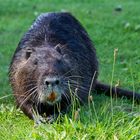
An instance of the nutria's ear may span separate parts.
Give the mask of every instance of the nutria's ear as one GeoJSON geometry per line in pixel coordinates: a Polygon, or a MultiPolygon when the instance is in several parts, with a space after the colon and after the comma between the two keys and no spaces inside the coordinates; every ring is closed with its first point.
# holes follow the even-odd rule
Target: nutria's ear
{"type": "Polygon", "coordinates": [[[25,58],[28,59],[29,59],[29,58],[31,55],[33,51],[31,51],[33,50],[29,48],[27,49],[26,50],[25,58]]]}
{"type": "Polygon", "coordinates": [[[60,48],[61,44],[57,44],[55,47],[55,48],[57,51],[58,52],[61,54],[61,49],[60,48]]]}

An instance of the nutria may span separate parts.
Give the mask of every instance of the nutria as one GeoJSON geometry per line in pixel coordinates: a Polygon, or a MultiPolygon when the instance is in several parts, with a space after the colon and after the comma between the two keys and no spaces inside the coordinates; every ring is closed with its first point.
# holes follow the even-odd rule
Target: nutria
{"type": "MultiPolygon", "coordinates": [[[[44,120],[43,116],[45,113],[45,121],[49,118],[54,118],[54,114],[56,114],[60,111],[61,112],[66,112],[72,103],[71,98],[72,93],[79,101],[82,105],[88,101],[89,91],[90,87],[91,88],[98,91],[102,91],[108,95],[110,95],[110,86],[102,84],[97,81],[98,73],[98,61],[96,56],[96,52],[92,42],[88,34],[76,18],[75,18],[69,13],[44,13],[39,16],[35,21],[31,27],[25,34],[20,41],[16,50],[13,57],[9,71],[10,75],[10,80],[16,101],[17,105],[29,118],[34,119],[38,123],[44,120]],[[57,106],[59,103],[60,110],[58,110],[57,106]]],[[[118,89],[112,88],[112,94],[117,93],[118,96],[134,97],[132,92],[117,88],[118,89]]],[[[139,101],[140,97],[139,94],[135,94],[134,98],[139,101]]]]}

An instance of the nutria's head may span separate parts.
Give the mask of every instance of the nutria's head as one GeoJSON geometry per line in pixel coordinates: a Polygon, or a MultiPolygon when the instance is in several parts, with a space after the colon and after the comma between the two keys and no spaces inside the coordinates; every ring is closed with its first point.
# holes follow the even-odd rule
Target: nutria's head
{"type": "Polygon", "coordinates": [[[13,77],[15,78],[14,82],[17,84],[16,87],[19,87],[19,92],[25,96],[25,94],[29,94],[30,98],[32,97],[32,100],[37,100],[37,102],[46,103],[50,105],[53,105],[61,101],[63,95],[66,98],[68,98],[69,81],[69,77],[71,77],[71,75],[77,75],[77,69],[76,71],[74,67],[76,67],[75,59],[71,57],[71,59],[67,59],[70,57],[67,55],[62,53],[62,52],[59,46],[54,47],[50,47],[46,46],[38,47],[26,47],[18,51],[14,59],[14,65],[13,65],[15,73],[13,77]]]}

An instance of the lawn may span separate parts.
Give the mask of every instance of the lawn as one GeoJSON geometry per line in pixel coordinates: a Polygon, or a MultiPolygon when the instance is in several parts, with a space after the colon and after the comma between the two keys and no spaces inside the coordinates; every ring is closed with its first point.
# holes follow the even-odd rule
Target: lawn
{"type": "Polygon", "coordinates": [[[119,81],[121,87],[138,92],[140,93],[140,14],[140,0],[70,0],[30,0],[0,0],[0,140],[54,140],[97,140],[136,140],[140,139],[140,106],[129,100],[124,99],[113,99],[113,103],[111,98],[104,95],[97,95],[93,92],[93,101],[90,105],[82,106],[79,111],[73,109],[69,114],[65,115],[62,122],[58,121],[52,124],[42,124],[38,126],[34,126],[34,122],[26,117],[21,111],[16,109],[14,100],[8,80],[8,70],[9,64],[15,49],[20,39],[30,26],[35,18],[42,12],[59,11],[69,11],[81,22],[88,32],[95,45],[97,51],[97,55],[100,63],[100,71],[99,80],[105,83],[111,84],[111,80],[114,86],[119,81]],[[118,49],[115,64],[113,60],[114,49],[118,49]],[[114,73],[113,70],[113,62],[114,64],[114,73]],[[113,75],[113,82],[112,80],[113,75]]]}

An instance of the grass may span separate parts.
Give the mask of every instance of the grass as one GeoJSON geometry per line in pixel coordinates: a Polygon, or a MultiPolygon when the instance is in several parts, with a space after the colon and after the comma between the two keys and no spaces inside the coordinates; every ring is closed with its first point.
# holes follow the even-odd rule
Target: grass
{"type": "Polygon", "coordinates": [[[21,1],[15,0],[0,0],[0,67],[0,140],[13,140],[24,139],[28,140],[57,139],[88,140],[96,139],[99,140],[135,140],[140,139],[140,105],[134,105],[131,101],[124,99],[114,99],[110,100],[110,98],[103,95],[94,95],[90,107],[88,105],[81,107],[79,112],[73,111],[78,113],[76,121],[71,115],[76,113],[70,113],[65,116],[63,122],[57,122],[53,124],[44,124],[35,127],[33,121],[28,119],[22,112],[16,109],[11,89],[8,82],[8,68],[13,53],[20,39],[24,33],[29,28],[36,16],[43,12],[54,11],[69,11],[79,19],[88,32],[95,45],[100,64],[100,73],[99,80],[108,83],[116,84],[119,80],[121,87],[136,91],[140,93],[140,70],[139,72],[140,64],[140,18],[139,14],[140,0],[100,0],[81,0],[83,1],[77,0],[54,0],[53,2],[50,0],[42,1],[44,0],[19,0],[21,1]],[[114,67],[113,53],[117,47],[118,50],[114,67]],[[122,11],[117,13],[114,9],[121,4],[122,7],[122,11]],[[6,99],[2,97],[9,95],[6,99]],[[113,76],[112,73],[112,67],[113,69],[113,76]]]}

